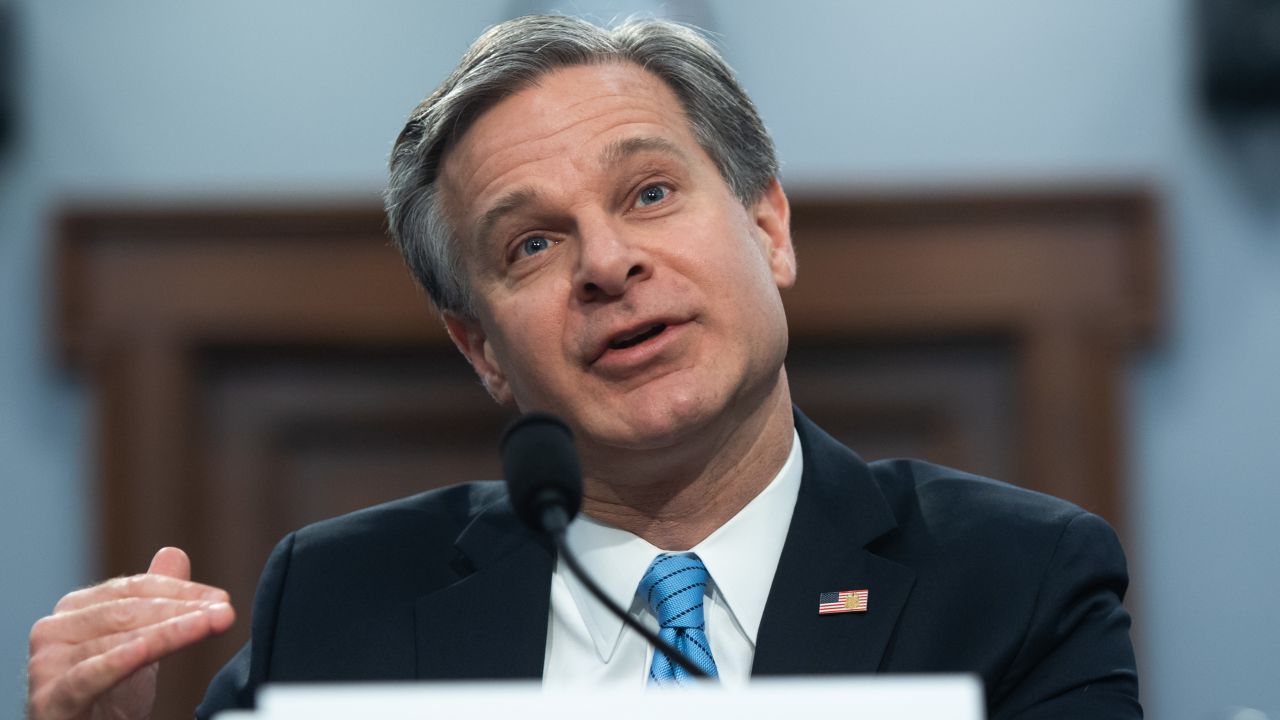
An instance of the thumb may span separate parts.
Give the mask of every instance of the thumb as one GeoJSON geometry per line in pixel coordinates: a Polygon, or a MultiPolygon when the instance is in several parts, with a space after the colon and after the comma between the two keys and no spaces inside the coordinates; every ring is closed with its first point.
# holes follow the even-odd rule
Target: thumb
{"type": "Polygon", "coordinates": [[[191,580],[191,565],[187,554],[181,549],[174,547],[164,547],[158,551],[152,560],[147,574],[162,575],[182,580],[191,580]]]}

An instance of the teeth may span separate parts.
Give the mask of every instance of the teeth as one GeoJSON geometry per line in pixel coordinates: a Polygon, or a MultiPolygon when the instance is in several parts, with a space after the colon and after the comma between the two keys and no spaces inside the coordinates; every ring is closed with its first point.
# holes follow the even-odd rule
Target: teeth
{"type": "Polygon", "coordinates": [[[608,346],[612,349],[624,349],[638,344],[648,339],[657,335],[665,329],[665,325],[661,324],[657,324],[631,337],[620,340],[610,342],[608,346]]]}

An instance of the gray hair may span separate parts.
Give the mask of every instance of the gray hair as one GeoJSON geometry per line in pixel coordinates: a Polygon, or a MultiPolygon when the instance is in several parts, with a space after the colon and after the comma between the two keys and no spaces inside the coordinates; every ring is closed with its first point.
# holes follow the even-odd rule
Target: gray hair
{"type": "Polygon", "coordinates": [[[457,142],[481,113],[555,69],[573,66],[621,62],[635,63],[664,81],[680,100],[694,134],[736,196],[745,206],[757,201],[778,170],[774,146],[754,106],[725,61],[708,41],[691,28],[663,20],[631,20],[611,30],[568,16],[533,15],[514,19],[490,28],[475,41],[452,72],[436,90],[415,108],[393,147],[385,206],[391,235],[409,267],[439,309],[475,318],[475,304],[461,263],[461,253],[436,183],[443,154],[450,143],[457,142]]]}

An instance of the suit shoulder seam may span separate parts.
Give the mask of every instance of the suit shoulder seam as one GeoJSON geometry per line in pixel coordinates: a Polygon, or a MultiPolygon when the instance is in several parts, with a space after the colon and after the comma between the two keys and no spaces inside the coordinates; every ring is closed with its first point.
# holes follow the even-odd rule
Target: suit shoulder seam
{"type": "MultiPolygon", "coordinates": [[[[1072,525],[1081,518],[1091,514],[1087,511],[1077,507],[1074,512],[1063,522],[1052,544],[1052,549],[1043,565],[1038,579],[1035,598],[1032,604],[1022,631],[1022,640],[1010,664],[1010,670],[1016,668],[1023,658],[1031,641],[1030,632],[1034,619],[1044,600],[1045,589],[1055,561],[1062,547],[1063,540],[1072,525]]],[[[1001,692],[1007,688],[1001,687],[1001,692]]]]}
{"type": "Polygon", "coordinates": [[[281,542],[282,548],[281,554],[283,566],[280,573],[280,579],[272,603],[273,612],[270,621],[270,631],[271,639],[263,658],[262,683],[269,679],[272,660],[272,652],[276,643],[276,635],[279,624],[279,616],[294,552],[294,548],[297,532],[290,532],[281,542]]]}

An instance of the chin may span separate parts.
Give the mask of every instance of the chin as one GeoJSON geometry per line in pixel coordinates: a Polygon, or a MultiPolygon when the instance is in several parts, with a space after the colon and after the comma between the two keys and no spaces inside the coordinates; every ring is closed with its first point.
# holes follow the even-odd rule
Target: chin
{"type": "Polygon", "coordinates": [[[635,403],[611,413],[602,424],[602,442],[612,446],[634,450],[655,450],[679,444],[682,440],[706,427],[718,417],[722,417],[725,411],[724,402],[716,402],[704,397],[679,396],[675,397],[668,396],[648,402],[635,403]]]}

